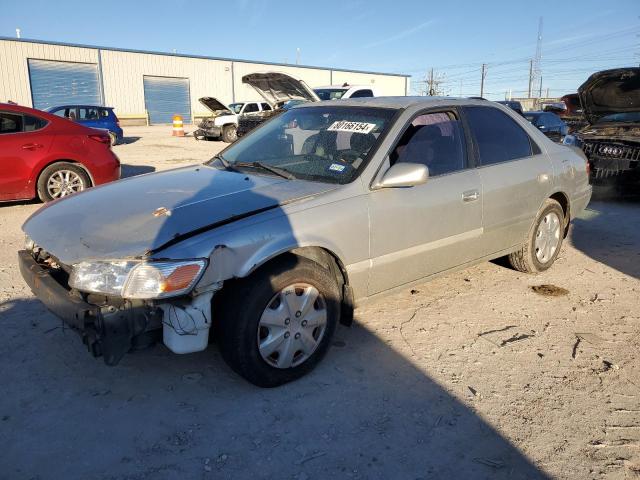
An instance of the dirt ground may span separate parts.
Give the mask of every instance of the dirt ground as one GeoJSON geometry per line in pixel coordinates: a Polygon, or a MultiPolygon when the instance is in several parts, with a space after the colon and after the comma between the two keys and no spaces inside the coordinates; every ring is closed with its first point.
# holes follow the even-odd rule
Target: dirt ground
{"type": "MultiPolygon", "coordinates": [[[[77,336],[46,311],[25,286],[16,266],[16,253],[24,240],[19,225],[41,205],[34,202],[0,205],[0,479],[253,479],[262,478],[303,479],[347,478],[358,479],[523,479],[527,478],[616,479],[640,478],[640,201],[594,200],[586,212],[575,220],[557,263],[546,273],[535,276],[520,274],[497,263],[486,263],[359,307],[353,328],[339,327],[331,352],[313,373],[295,383],[271,390],[257,389],[228,370],[215,347],[198,354],[176,356],[161,345],[128,356],[115,368],[89,356],[77,336]]],[[[172,138],[168,127],[126,128],[127,144],[115,146],[127,176],[203,161],[225,146],[219,142],[197,142],[192,138],[172,138]]]]}

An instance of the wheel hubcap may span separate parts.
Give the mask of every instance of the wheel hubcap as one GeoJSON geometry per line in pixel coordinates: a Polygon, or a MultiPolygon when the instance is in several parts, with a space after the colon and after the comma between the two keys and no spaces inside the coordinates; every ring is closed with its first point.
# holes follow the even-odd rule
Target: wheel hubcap
{"type": "Polygon", "coordinates": [[[546,263],[554,256],[560,242],[561,229],[560,226],[560,220],[557,214],[553,212],[549,212],[542,220],[538,226],[534,244],[535,248],[535,254],[539,262],[546,263]]]}
{"type": "Polygon", "coordinates": [[[308,359],[315,351],[322,340],[326,329],[327,319],[327,312],[326,301],[316,288],[311,285],[303,283],[297,283],[286,287],[276,294],[269,302],[264,310],[259,323],[257,339],[260,355],[271,366],[284,369],[298,366],[308,359]]]}
{"type": "Polygon", "coordinates": [[[52,198],[59,198],[82,191],[85,187],[83,179],[76,173],[70,170],[58,170],[50,176],[47,182],[47,191],[52,198]]]}

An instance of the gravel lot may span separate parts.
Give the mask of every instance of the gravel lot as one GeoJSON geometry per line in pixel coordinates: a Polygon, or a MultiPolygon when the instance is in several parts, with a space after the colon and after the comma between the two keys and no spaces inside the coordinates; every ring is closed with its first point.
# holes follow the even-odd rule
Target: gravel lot
{"type": "MultiPolygon", "coordinates": [[[[288,479],[361,478],[398,479],[501,478],[640,478],[640,202],[599,199],[574,223],[560,257],[552,270],[537,276],[524,275],[490,262],[371,303],[357,310],[353,328],[339,327],[332,350],[313,373],[297,382],[272,390],[257,389],[229,371],[215,347],[198,354],[177,357],[161,345],[128,356],[114,369],[90,357],[75,334],[68,331],[34,299],[19,275],[15,255],[24,240],[19,226],[40,204],[29,202],[0,206],[0,383],[0,479],[68,479],[279,478],[288,479]],[[561,287],[536,289],[540,284],[561,287]]],[[[170,127],[129,127],[127,144],[115,147],[127,176],[203,161],[221,149],[225,144],[170,137],[170,127]]]]}

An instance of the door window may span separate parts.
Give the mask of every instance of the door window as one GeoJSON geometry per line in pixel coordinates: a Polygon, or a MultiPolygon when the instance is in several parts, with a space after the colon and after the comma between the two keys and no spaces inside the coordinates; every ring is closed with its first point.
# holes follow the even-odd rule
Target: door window
{"type": "Polygon", "coordinates": [[[465,113],[472,133],[475,139],[478,151],[480,165],[487,165],[505,162],[531,156],[532,150],[530,139],[527,133],[512,119],[508,115],[493,107],[465,107],[465,113]]]}
{"type": "Polygon", "coordinates": [[[272,109],[270,105],[266,103],[261,103],[262,110],[265,111],[271,111],[272,109]]]}
{"type": "Polygon", "coordinates": [[[351,98],[359,98],[372,97],[374,96],[372,90],[368,89],[361,89],[363,90],[358,90],[351,95],[351,98]]]}
{"type": "Polygon", "coordinates": [[[250,113],[259,111],[258,104],[254,103],[250,103],[245,106],[244,113],[250,113]]]}
{"type": "Polygon", "coordinates": [[[403,135],[390,157],[391,163],[421,163],[429,167],[429,176],[436,176],[466,169],[466,157],[461,124],[453,112],[440,112],[421,115],[414,119],[403,135]]]}
{"type": "Polygon", "coordinates": [[[0,112],[0,134],[18,133],[23,131],[23,118],[21,115],[5,112],[0,112]]]}
{"type": "Polygon", "coordinates": [[[79,114],[79,118],[78,119],[82,121],[88,121],[97,120],[99,119],[98,108],[88,107],[86,108],[79,108],[78,110],[79,114]]]}

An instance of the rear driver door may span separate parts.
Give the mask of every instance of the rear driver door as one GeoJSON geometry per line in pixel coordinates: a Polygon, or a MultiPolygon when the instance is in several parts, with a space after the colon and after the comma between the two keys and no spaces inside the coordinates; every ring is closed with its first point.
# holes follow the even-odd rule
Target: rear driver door
{"type": "Polygon", "coordinates": [[[472,136],[482,184],[483,225],[482,248],[484,257],[522,244],[543,201],[550,194],[552,173],[552,166],[550,161],[521,125],[508,115],[497,108],[488,106],[470,106],[464,108],[464,114],[472,136]]]}

